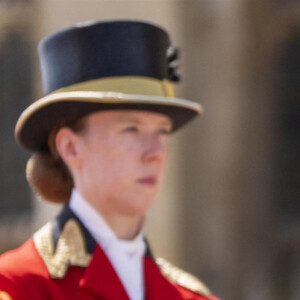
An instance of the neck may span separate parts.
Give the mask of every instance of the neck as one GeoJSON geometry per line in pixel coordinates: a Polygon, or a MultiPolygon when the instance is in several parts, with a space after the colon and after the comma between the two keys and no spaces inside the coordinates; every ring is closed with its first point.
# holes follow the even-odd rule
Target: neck
{"type": "Polygon", "coordinates": [[[110,228],[119,239],[128,240],[132,240],[140,233],[143,226],[145,217],[141,215],[132,215],[123,213],[105,205],[100,205],[103,203],[99,199],[95,199],[92,197],[88,197],[91,195],[86,194],[78,188],[77,190],[82,197],[91,205],[98,214],[100,214],[110,228]]]}
{"type": "Polygon", "coordinates": [[[118,216],[106,214],[101,211],[100,213],[106,222],[119,239],[128,240],[132,240],[140,233],[144,223],[144,217],[136,217],[118,216]]]}

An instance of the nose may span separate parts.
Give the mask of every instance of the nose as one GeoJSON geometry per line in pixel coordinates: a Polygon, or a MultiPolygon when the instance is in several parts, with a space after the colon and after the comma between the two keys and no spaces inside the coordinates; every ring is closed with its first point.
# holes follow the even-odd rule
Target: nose
{"type": "Polygon", "coordinates": [[[152,136],[149,136],[143,140],[143,146],[144,152],[143,150],[142,160],[144,163],[159,162],[164,160],[166,156],[167,150],[166,144],[159,136],[155,135],[150,135],[152,136]]]}

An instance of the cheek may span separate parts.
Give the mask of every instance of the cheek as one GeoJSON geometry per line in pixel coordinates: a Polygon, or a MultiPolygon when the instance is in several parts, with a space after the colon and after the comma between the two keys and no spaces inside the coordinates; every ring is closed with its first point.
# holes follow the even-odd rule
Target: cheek
{"type": "Polygon", "coordinates": [[[139,159],[141,155],[141,149],[140,145],[136,142],[130,141],[132,142],[128,142],[128,140],[124,140],[126,141],[117,141],[116,143],[112,143],[106,150],[104,155],[106,162],[107,162],[113,166],[118,169],[118,165],[120,170],[120,172],[123,168],[127,167],[129,171],[131,167],[134,168],[135,164],[139,159]]]}
{"type": "Polygon", "coordinates": [[[91,171],[91,176],[95,176],[97,180],[101,180],[101,184],[109,184],[114,181],[119,183],[121,179],[125,181],[130,178],[136,168],[135,159],[136,161],[136,151],[132,148],[121,147],[123,145],[118,145],[116,146],[112,146],[108,148],[99,148],[92,151],[87,152],[86,160],[87,172],[91,171]]]}

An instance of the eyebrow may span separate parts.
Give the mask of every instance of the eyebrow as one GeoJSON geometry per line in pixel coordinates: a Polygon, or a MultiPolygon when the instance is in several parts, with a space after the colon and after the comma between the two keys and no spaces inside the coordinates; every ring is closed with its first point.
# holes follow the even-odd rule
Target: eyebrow
{"type": "MultiPolygon", "coordinates": [[[[143,122],[141,121],[137,118],[130,116],[122,116],[119,118],[119,122],[127,122],[136,124],[140,124],[143,122]]],[[[167,119],[162,121],[158,124],[164,126],[171,126],[172,128],[173,124],[172,126],[172,121],[167,119]]]]}

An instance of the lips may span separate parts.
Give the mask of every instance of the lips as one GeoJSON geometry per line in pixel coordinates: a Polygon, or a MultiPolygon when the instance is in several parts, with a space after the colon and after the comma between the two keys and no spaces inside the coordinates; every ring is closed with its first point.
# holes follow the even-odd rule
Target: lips
{"type": "Polygon", "coordinates": [[[152,186],[156,185],[157,181],[156,177],[154,176],[149,176],[147,177],[141,178],[137,180],[137,182],[143,185],[148,186],[152,186]]]}

